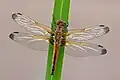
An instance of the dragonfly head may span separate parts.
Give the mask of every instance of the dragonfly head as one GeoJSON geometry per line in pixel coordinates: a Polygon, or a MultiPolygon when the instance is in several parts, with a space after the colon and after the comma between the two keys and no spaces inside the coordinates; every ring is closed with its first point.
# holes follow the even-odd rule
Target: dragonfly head
{"type": "Polygon", "coordinates": [[[65,29],[66,25],[65,21],[61,20],[57,20],[56,23],[56,29],[55,27],[56,32],[58,32],[63,33],[65,29]]]}
{"type": "Polygon", "coordinates": [[[61,20],[57,20],[56,23],[57,26],[61,27],[61,28],[66,26],[66,25],[65,21],[61,20]]]}

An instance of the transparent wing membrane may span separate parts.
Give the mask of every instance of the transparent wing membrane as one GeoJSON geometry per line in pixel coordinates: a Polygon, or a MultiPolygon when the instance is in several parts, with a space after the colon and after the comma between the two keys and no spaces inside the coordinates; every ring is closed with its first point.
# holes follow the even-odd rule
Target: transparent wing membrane
{"type": "Polygon", "coordinates": [[[103,55],[107,53],[107,51],[103,46],[95,44],[83,42],[69,42],[69,40],[66,44],[65,51],[65,53],[71,56],[76,57],[82,57],[95,56],[103,55]]]}
{"type": "Polygon", "coordinates": [[[23,45],[35,50],[42,51],[46,51],[48,47],[48,44],[49,38],[45,36],[39,36],[33,35],[29,33],[30,34],[26,33],[18,32],[14,32],[10,34],[9,37],[13,40],[23,45]]]}
{"type": "Polygon", "coordinates": [[[68,31],[68,39],[77,40],[80,42],[80,41],[84,41],[93,39],[101,36],[109,32],[109,28],[107,26],[103,25],[97,25],[89,28],[79,29],[73,29],[68,31]]]}
{"type": "Polygon", "coordinates": [[[27,17],[20,13],[15,13],[11,15],[13,16],[12,17],[15,22],[24,28],[28,31],[38,35],[50,35],[48,34],[52,32],[50,28],[41,24],[39,24],[39,23],[34,21],[28,17],[27,17]]]}
{"type": "MultiPolygon", "coordinates": [[[[109,28],[107,26],[103,25],[97,25],[89,28],[79,29],[72,29],[67,31],[69,32],[65,33],[66,38],[66,42],[65,53],[74,57],[81,57],[96,56],[103,55],[107,53],[107,51],[103,46],[95,44],[84,42],[85,41],[93,39],[101,36],[109,32],[109,28]],[[75,40],[77,41],[74,41],[75,40]]],[[[36,22],[28,17],[27,17],[20,13],[16,13],[12,14],[12,17],[14,21],[26,30],[28,31],[28,33],[18,32],[14,32],[9,35],[10,38],[18,43],[19,43],[32,49],[40,51],[44,51],[48,50],[49,40],[50,42],[53,41],[53,42],[56,40],[49,39],[51,34],[55,34],[56,31],[54,32],[48,27],[38,23],[39,22],[36,22]]],[[[53,36],[53,39],[55,39],[54,37],[56,36],[53,36]]],[[[64,36],[63,34],[63,36],[62,39],[64,36]]]]}

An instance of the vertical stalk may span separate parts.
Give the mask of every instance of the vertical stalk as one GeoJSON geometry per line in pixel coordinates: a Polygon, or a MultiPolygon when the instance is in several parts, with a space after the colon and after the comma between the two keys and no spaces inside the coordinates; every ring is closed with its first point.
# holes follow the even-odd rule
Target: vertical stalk
{"type": "MultiPolygon", "coordinates": [[[[61,80],[62,65],[63,64],[64,54],[64,46],[60,47],[59,54],[56,65],[56,69],[54,75],[53,76],[51,75],[52,61],[53,47],[53,45],[49,44],[48,57],[47,63],[46,74],[46,80],[61,80]]],[[[51,16],[53,16],[51,26],[52,31],[56,26],[55,25],[56,20],[64,20],[67,24],[68,22],[69,9],[70,5],[70,0],[55,0],[54,5],[53,15],[51,16]]],[[[67,25],[66,28],[67,30],[67,25]]]]}

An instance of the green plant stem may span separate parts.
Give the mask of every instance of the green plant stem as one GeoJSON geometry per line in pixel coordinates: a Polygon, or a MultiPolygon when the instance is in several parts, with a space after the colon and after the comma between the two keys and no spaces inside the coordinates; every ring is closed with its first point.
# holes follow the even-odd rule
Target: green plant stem
{"type": "MultiPolygon", "coordinates": [[[[56,65],[56,69],[54,74],[52,77],[51,73],[52,61],[53,47],[53,45],[49,44],[48,57],[47,63],[46,74],[46,79],[44,80],[61,80],[62,65],[63,64],[64,54],[64,46],[60,47],[59,54],[56,65]]],[[[64,20],[67,24],[68,22],[69,9],[70,5],[70,0],[55,0],[53,14],[52,22],[51,27],[52,31],[55,27],[55,24],[56,20],[64,20]]],[[[67,30],[67,25],[66,28],[67,30]]]]}

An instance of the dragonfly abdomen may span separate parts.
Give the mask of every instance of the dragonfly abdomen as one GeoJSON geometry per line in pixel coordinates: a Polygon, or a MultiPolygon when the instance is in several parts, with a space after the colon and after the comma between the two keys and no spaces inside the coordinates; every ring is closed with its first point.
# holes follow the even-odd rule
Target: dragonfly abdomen
{"type": "Polygon", "coordinates": [[[55,44],[54,47],[53,58],[53,62],[52,66],[51,75],[53,75],[55,71],[57,59],[58,59],[59,51],[60,46],[57,44],[55,44]]]}

